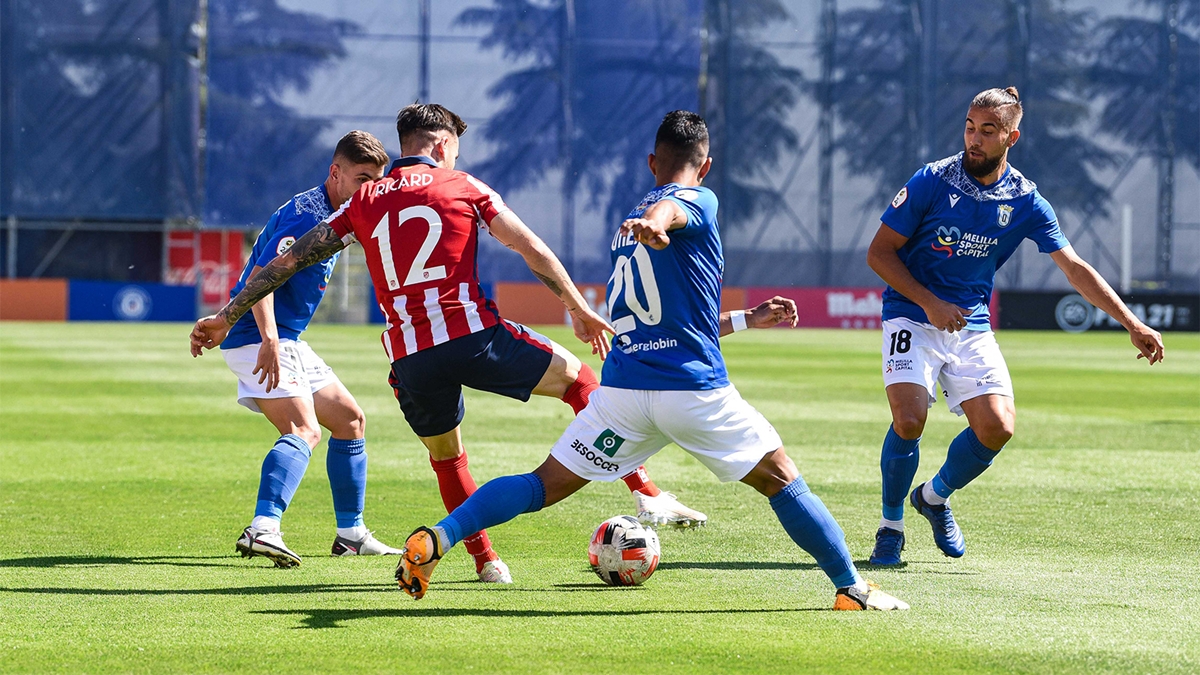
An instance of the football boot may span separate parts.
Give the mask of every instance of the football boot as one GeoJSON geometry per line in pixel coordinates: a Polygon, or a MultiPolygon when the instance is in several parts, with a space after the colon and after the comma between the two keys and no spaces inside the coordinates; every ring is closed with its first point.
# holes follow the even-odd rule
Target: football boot
{"type": "Polygon", "coordinates": [[[395,577],[399,587],[415,599],[421,599],[428,589],[431,574],[443,555],[438,537],[432,529],[421,526],[408,537],[395,573],[395,577]]]}
{"type": "Polygon", "coordinates": [[[842,611],[879,610],[884,611],[911,609],[907,603],[881,590],[879,585],[871,581],[867,581],[868,590],[864,592],[853,586],[840,588],[836,592],[833,610],[842,611]]]}
{"type": "Polygon", "coordinates": [[[901,564],[901,556],[905,543],[905,536],[903,531],[881,526],[877,531],[875,547],[869,558],[870,565],[885,566],[892,566],[901,564]]]}
{"type": "Polygon", "coordinates": [[[638,491],[632,491],[637,503],[637,518],[644,525],[652,527],[664,525],[670,525],[677,528],[687,528],[703,526],[708,521],[705,514],[685,506],[670,492],[661,492],[656,496],[650,496],[638,491]]]}
{"type": "Polygon", "coordinates": [[[278,568],[289,568],[299,566],[301,562],[301,557],[288,548],[282,539],[282,533],[277,531],[260,530],[252,527],[247,527],[234,545],[245,559],[258,555],[269,558],[278,568]]]}
{"type": "Polygon", "coordinates": [[[963,535],[954,518],[948,503],[943,505],[932,505],[925,501],[922,495],[923,483],[915,488],[910,495],[910,504],[931,523],[935,544],[946,556],[956,558],[962,557],[965,553],[965,541],[963,535]]]}
{"type": "Polygon", "coordinates": [[[373,536],[373,532],[368,531],[366,535],[360,540],[354,540],[337,535],[332,545],[331,556],[344,556],[393,555],[401,555],[401,550],[385,545],[373,536]]]}

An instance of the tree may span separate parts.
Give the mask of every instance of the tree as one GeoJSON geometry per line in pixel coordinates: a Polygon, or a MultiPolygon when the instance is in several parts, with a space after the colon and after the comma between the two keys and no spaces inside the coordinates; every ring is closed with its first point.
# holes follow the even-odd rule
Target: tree
{"type": "Polygon", "coordinates": [[[1101,25],[1102,41],[1090,73],[1090,92],[1104,102],[1101,118],[1101,128],[1133,148],[1136,157],[1149,156],[1155,159],[1158,181],[1155,245],[1156,273],[1160,280],[1170,281],[1174,274],[1172,270],[1176,160],[1182,158],[1200,171],[1200,0],[1146,0],[1140,3],[1154,10],[1158,17],[1126,16],[1112,18],[1101,25]]]}
{"type": "Polygon", "coordinates": [[[356,24],[283,9],[276,0],[211,0],[209,6],[209,85],[207,93],[206,223],[234,225],[261,224],[284,201],[324,176],[332,149],[319,144],[318,137],[328,124],[325,120],[304,118],[282,104],[281,97],[290,90],[307,91],[315,70],[330,60],[347,54],[341,38],[358,30],[356,24]]]}
{"type": "Polygon", "coordinates": [[[884,205],[921,165],[962,150],[963,119],[970,100],[978,91],[994,86],[1018,85],[1026,113],[1022,126],[1023,136],[1010,155],[1013,162],[1057,208],[1104,213],[1109,198],[1094,176],[1094,171],[1114,164],[1116,157],[1079,129],[1090,113],[1084,91],[1092,15],[1070,9],[1060,0],[1009,0],[1004,3],[954,3],[952,12],[939,13],[939,0],[909,0],[883,3],[877,8],[846,11],[840,16],[837,55],[842,74],[835,86],[834,104],[841,130],[837,141],[852,172],[876,177],[879,185],[869,200],[884,205]]]}
{"type": "Polygon", "coordinates": [[[1162,12],[1169,3],[1178,5],[1177,53],[1175,57],[1178,70],[1174,77],[1175,88],[1169,91],[1167,69],[1171,57],[1168,44],[1169,28],[1162,19],[1139,16],[1122,16],[1109,19],[1100,25],[1101,40],[1090,74],[1088,91],[1105,102],[1100,116],[1101,128],[1140,152],[1157,155],[1167,143],[1162,113],[1172,110],[1174,134],[1171,139],[1176,155],[1200,169],[1200,0],[1148,0],[1144,3],[1162,12]],[[1173,109],[1167,102],[1174,99],[1173,109]]]}
{"type": "Polygon", "coordinates": [[[495,0],[492,6],[467,9],[457,19],[461,25],[487,27],[483,46],[500,49],[505,58],[528,64],[500,79],[487,93],[505,104],[484,126],[483,134],[498,147],[494,155],[472,169],[503,191],[537,184],[552,170],[563,170],[564,221],[572,216],[574,193],[582,188],[589,196],[589,205],[602,209],[609,220],[619,220],[644,194],[648,185],[645,158],[662,115],[674,109],[697,110],[703,46],[698,38],[706,21],[705,13],[727,6],[727,16],[713,44],[722,55],[718,63],[709,55],[710,98],[722,101],[722,109],[704,111],[722,120],[712,127],[715,159],[724,166],[739,166],[737,174],[730,173],[721,193],[725,223],[738,221],[728,206],[743,203],[743,213],[760,207],[766,197],[752,184],[785,149],[797,146],[796,135],[783,120],[799,95],[798,72],[781,67],[773,55],[743,39],[744,32],[787,16],[777,0],[737,2],[652,0],[628,0],[618,3],[577,3],[572,0],[495,0]]]}

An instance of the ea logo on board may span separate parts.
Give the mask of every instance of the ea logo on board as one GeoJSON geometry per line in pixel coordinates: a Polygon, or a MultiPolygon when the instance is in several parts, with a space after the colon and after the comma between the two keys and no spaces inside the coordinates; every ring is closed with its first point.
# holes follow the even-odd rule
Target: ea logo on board
{"type": "Polygon", "coordinates": [[[150,314],[153,304],[150,296],[143,288],[136,286],[126,286],[117,291],[113,300],[113,311],[120,320],[134,321],[140,321],[150,314]]]}
{"type": "Polygon", "coordinates": [[[1067,333],[1081,333],[1087,331],[1093,323],[1095,308],[1081,296],[1077,294],[1070,294],[1060,299],[1055,308],[1055,317],[1057,325],[1067,333]]]}

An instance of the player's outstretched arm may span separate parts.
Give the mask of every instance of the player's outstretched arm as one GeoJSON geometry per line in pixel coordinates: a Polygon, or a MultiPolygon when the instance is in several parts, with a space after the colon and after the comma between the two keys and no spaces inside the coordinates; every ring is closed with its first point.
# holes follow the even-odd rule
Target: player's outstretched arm
{"type": "Polygon", "coordinates": [[[632,235],[635,240],[656,250],[666,249],[670,242],[669,231],[682,228],[687,225],[688,217],[682,208],[672,200],[664,199],[650,206],[640,217],[626,220],[621,225],[621,235],[632,235]]]}
{"type": "Polygon", "coordinates": [[[798,320],[797,310],[794,300],[780,296],[776,296],[761,303],[755,308],[732,312],[722,312],[719,319],[720,325],[719,335],[723,337],[737,331],[752,328],[770,328],[786,321],[790,327],[796,327],[798,320]]]}
{"type": "Polygon", "coordinates": [[[907,243],[908,238],[882,223],[869,247],[867,257],[868,264],[884,282],[923,309],[931,325],[941,330],[954,332],[966,328],[968,311],[953,304],[940,299],[914,278],[904,262],[900,260],[897,251],[907,243]]]}
{"type": "Polygon", "coordinates": [[[1164,347],[1160,333],[1148,327],[1133,314],[1112,288],[1094,268],[1080,257],[1069,245],[1052,253],[1051,257],[1064,273],[1072,286],[1089,302],[1115,319],[1129,332],[1132,344],[1139,350],[1138,358],[1146,358],[1151,365],[1164,359],[1164,347]]]}
{"type": "Polygon", "coordinates": [[[327,223],[322,222],[301,237],[284,253],[275,258],[249,279],[244,289],[216,314],[197,321],[191,334],[191,352],[193,356],[200,356],[203,349],[211,349],[220,345],[233,325],[260,300],[281,286],[296,272],[331,256],[344,248],[345,244],[327,223]]]}
{"type": "Polygon", "coordinates": [[[583,342],[592,344],[593,354],[598,354],[602,360],[608,355],[609,344],[604,332],[611,334],[616,333],[607,321],[591,310],[587,303],[552,250],[511,211],[504,211],[494,217],[489,226],[490,233],[502,243],[522,256],[533,274],[559,298],[571,314],[575,335],[583,342]]]}
{"type": "MultiPolygon", "coordinates": [[[[274,295],[270,292],[251,308],[261,339],[260,346],[252,375],[259,374],[259,384],[265,384],[265,392],[269,393],[279,385],[279,375],[280,371],[278,331],[274,311],[274,295]]],[[[256,265],[251,270],[251,277],[263,268],[256,265]]]]}

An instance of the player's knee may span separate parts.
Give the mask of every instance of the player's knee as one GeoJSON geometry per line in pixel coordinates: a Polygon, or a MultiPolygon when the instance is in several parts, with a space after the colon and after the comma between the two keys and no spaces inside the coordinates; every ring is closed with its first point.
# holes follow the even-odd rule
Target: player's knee
{"type": "Polygon", "coordinates": [[[321,433],[319,427],[300,426],[291,432],[302,439],[311,448],[315,448],[319,443],[321,439],[321,433]]]}
{"type": "Polygon", "coordinates": [[[365,437],[365,431],[366,419],[365,414],[361,409],[355,406],[350,417],[346,423],[346,429],[345,430],[348,435],[343,437],[353,439],[365,437]]]}
{"type": "Polygon", "coordinates": [[[769,498],[773,496],[782,490],[799,476],[799,471],[785,450],[781,447],[763,457],[759,462],[741,481],[753,488],[761,494],[769,498]]]}
{"type": "Polygon", "coordinates": [[[558,378],[559,383],[568,387],[578,379],[582,366],[582,362],[572,354],[567,352],[560,354],[557,349],[552,363],[552,367],[558,378]]]}
{"type": "Polygon", "coordinates": [[[902,412],[893,415],[893,428],[896,434],[906,440],[914,440],[921,437],[926,420],[923,416],[911,413],[902,412]]]}
{"type": "Polygon", "coordinates": [[[992,449],[999,449],[1009,442],[1013,436],[1015,431],[1014,420],[1010,417],[1005,418],[1000,418],[990,421],[981,428],[982,433],[977,432],[980,442],[992,449]]]}

